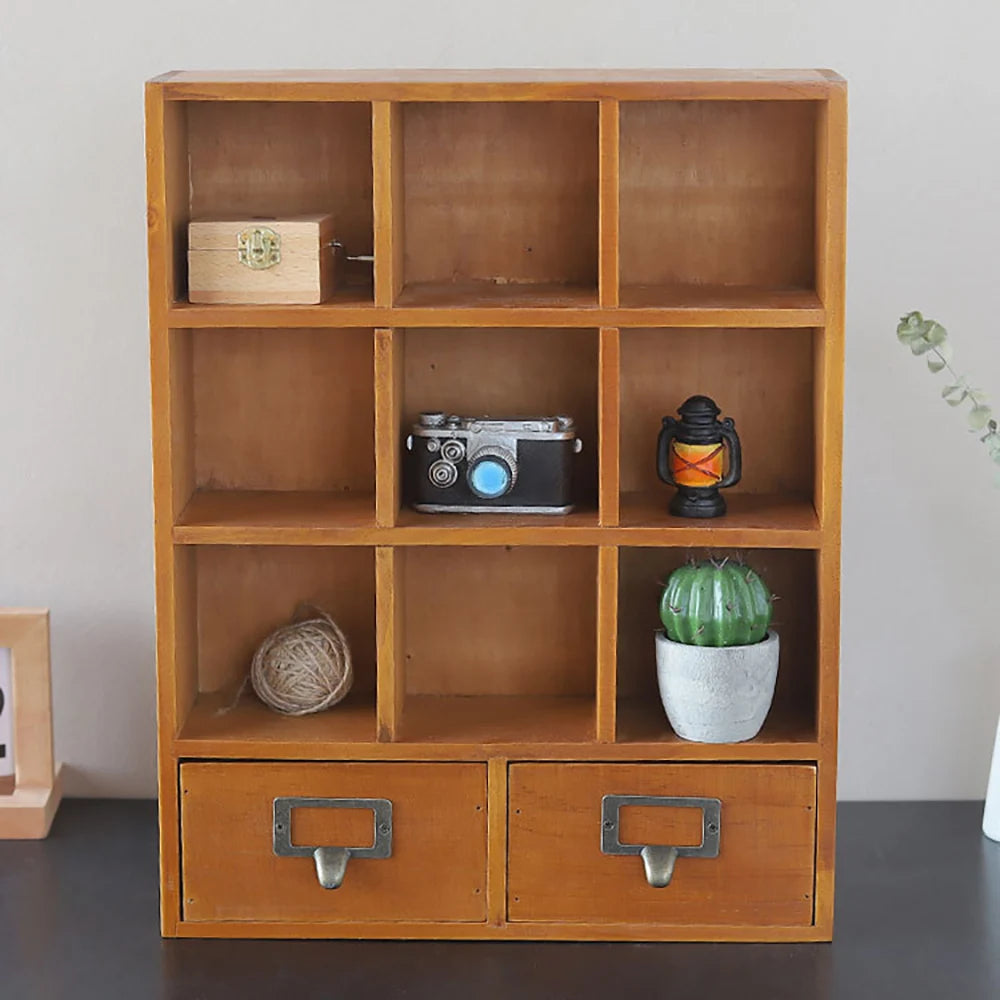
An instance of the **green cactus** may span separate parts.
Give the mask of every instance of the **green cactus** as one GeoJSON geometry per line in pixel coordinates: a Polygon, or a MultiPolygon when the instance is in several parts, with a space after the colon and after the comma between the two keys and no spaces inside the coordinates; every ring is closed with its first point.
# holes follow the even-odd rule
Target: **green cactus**
{"type": "Polygon", "coordinates": [[[670,640],[688,645],[722,647],[757,643],[765,638],[772,618],[773,600],[771,593],[759,575],[747,566],[726,559],[719,562],[712,560],[680,567],[671,574],[665,586],[660,603],[660,617],[670,640]]]}

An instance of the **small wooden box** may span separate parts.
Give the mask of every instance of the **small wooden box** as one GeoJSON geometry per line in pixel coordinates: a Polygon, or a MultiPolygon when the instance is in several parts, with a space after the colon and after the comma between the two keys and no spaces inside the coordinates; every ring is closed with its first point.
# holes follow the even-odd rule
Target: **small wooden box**
{"type": "Polygon", "coordinates": [[[328,298],[335,286],[337,247],[333,245],[333,216],[320,214],[281,219],[194,220],[189,224],[188,257],[189,301],[193,303],[264,304],[316,304],[328,298]]]}

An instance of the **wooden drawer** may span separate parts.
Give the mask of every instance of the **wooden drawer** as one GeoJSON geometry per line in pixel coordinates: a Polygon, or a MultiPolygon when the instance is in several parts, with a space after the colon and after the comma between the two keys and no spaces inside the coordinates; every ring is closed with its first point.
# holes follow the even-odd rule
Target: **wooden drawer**
{"type": "MultiPolygon", "coordinates": [[[[205,763],[181,765],[183,916],[186,921],[251,921],[280,922],[449,921],[480,922],[486,920],[486,767],[481,764],[447,763],[205,763]],[[274,850],[275,800],[291,797],[317,799],[388,799],[391,803],[391,856],[387,858],[350,857],[340,888],[322,889],[313,857],[277,857],[274,850]]],[[[372,845],[376,814],[369,808],[294,807],[289,812],[291,844],[312,847],[367,847],[372,845]]]]}
{"type": "MultiPolygon", "coordinates": [[[[508,908],[509,920],[673,925],[801,926],[813,923],[816,774],[814,766],[791,765],[523,764],[510,767],[509,803],[508,908]],[[719,799],[718,857],[678,857],[669,885],[656,889],[648,883],[641,856],[613,856],[602,852],[602,801],[605,795],[719,799]]],[[[714,819],[704,819],[702,808],[655,805],[624,805],[618,810],[607,804],[620,817],[620,844],[697,845],[714,819]]]]}

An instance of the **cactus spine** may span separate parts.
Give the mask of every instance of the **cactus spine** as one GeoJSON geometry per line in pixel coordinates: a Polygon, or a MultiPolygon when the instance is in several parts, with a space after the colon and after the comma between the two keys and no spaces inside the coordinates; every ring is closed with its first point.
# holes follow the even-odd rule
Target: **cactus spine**
{"type": "Polygon", "coordinates": [[[754,644],[765,638],[772,618],[773,600],[771,593],[759,575],[749,567],[727,560],[719,562],[711,560],[678,568],[670,575],[661,597],[660,616],[669,639],[687,645],[718,647],[754,644]]]}

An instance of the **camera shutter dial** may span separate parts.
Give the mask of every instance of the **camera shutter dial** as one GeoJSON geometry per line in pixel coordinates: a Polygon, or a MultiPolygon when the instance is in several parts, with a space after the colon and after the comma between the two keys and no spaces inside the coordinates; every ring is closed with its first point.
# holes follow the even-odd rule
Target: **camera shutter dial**
{"type": "Polygon", "coordinates": [[[450,439],[441,444],[441,454],[444,459],[455,464],[465,458],[465,450],[464,443],[457,439],[450,439]]]}
{"type": "Polygon", "coordinates": [[[431,464],[428,470],[428,477],[431,483],[436,487],[442,489],[447,489],[454,485],[458,479],[458,471],[455,465],[450,462],[443,460],[437,460],[431,464]]]}
{"type": "Polygon", "coordinates": [[[510,451],[497,447],[488,447],[477,451],[470,460],[467,470],[467,482],[472,492],[481,499],[496,499],[505,495],[513,489],[517,478],[517,467],[516,460],[510,451]]]}

